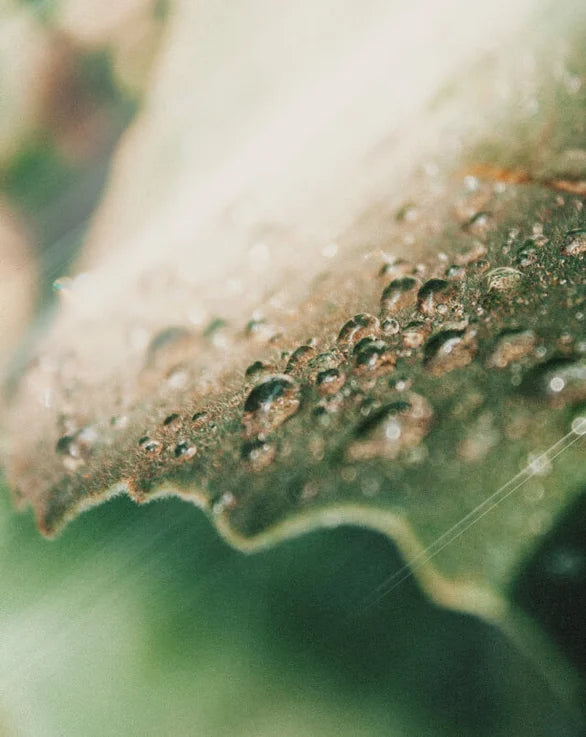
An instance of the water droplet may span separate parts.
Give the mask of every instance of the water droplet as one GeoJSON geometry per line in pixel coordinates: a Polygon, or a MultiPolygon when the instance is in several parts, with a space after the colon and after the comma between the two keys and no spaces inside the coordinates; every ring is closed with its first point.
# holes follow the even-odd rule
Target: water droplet
{"type": "Polygon", "coordinates": [[[536,335],[532,330],[514,329],[510,329],[502,332],[497,339],[494,349],[488,357],[486,364],[488,368],[504,368],[513,362],[517,361],[533,352],[536,344],[536,335]]]}
{"type": "Polygon", "coordinates": [[[489,272],[485,278],[488,284],[488,291],[507,292],[517,289],[524,275],[519,270],[509,267],[497,267],[489,272]]]}
{"type": "Polygon", "coordinates": [[[248,366],[245,372],[245,377],[251,381],[255,382],[275,372],[276,368],[275,365],[257,360],[248,366]]]}
{"type": "Polygon", "coordinates": [[[434,335],[427,341],[424,351],[424,364],[427,370],[434,375],[439,375],[467,365],[474,359],[478,348],[475,329],[466,328],[464,329],[452,329],[444,330],[434,335]]]}
{"type": "Polygon", "coordinates": [[[548,399],[553,406],[560,407],[568,403],[578,402],[586,400],[586,358],[575,359],[571,357],[557,357],[537,366],[527,372],[521,384],[521,390],[524,394],[548,399]]]}
{"type": "Polygon", "coordinates": [[[492,217],[490,213],[486,211],[479,211],[471,217],[466,226],[466,230],[470,233],[478,237],[486,236],[486,234],[492,226],[492,217]]]}
{"type": "Polygon", "coordinates": [[[334,394],[341,389],[345,381],[345,376],[338,368],[331,368],[318,373],[316,379],[316,385],[319,392],[326,395],[334,394]]]}
{"type": "Polygon", "coordinates": [[[419,320],[408,322],[402,332],[403,345],[407,348],[414,349],[420,347],[425,341],[431,330],[431,326],[427,323],[419,320]]]}
{"type": "Polygon", "coordinates": [[[371,375],[379,375],[390,372],[394,369],[396,361],[396,356],[383,341],[365,338],[355,347],[355,359],[354,368],[357,373],[367,373],[371,375]]]}
{"type": "Polygon", "coordinates": [[[361,313],[356,315],[345,323],[340,332],[337,339],[338,346],[343,349],[350,350],[364,337],[369,337],[376,338],[380,328],[379,319],[369,314],[361,313]]]}
{"type": "Polygon", "coordinates": [[[539,255],[533,239],[527,239],[520,247],[515,254],[514,261],[515,265],[521,268],[526,268],[538,262],[539,258],[539,255]]]}
{"type": "Polygon", "coordinates": [[[301,345],[291,354],[286,367],[286,374],[295,374],[301,371],[316,354],[315,348],[309,345],[301,345]]]}
{"type": "Polygon", "coordinates": [[[451,264],[447,269],[445,273],[447,279],[452,280],[461,280],[465,278],[466,274],[466,269],[461,265],[455,264],[451,264]]]}
{"type": "Polygon", "coordinates": [[[278,374],[270,377],[255,386],[249,394],[245,402],[243,419],[242,421],[245,437],[266,434],[283,423],[298,411],[300,404],[298,385],[291,377],[283,374],[278,374]]]}
{"type": "Polygon", "coordinates": [[[579,228],[568,231],[565,236],[562,248],[562,253],[569,255],[578,255],[586,252],[586,228],[579,228]]]}
{"type": "Polygon", "coordinates": [[[255,438],[243,444],[241,450],[241,456],[253,471],[259,471],[270,465],[273,461],[276,455],[276,449],[275,445],[259,438],[255,438]]]}
{"type": "Polygon", "coordinates": [[[163,422],[163,427],[168,430],[172,431],[176,431],[181,427],[182,423],[181,416],[177,413],[172,413],[165,418],[163,422]]]}
{"type": "Polygon", "coordinates": [[[160,454],[163,448],[162,444],[156,440],[152,440],[149,436],[143,436],[138,440],[139,447],[147,453],[151,455],[156,455],[160,454]]]}
{"type": "Polygon", "coordinates": [[[472,423],[468,429],[465,437],[459,444],[457,450],[459,456],[467,462],[474,462],[479,461],[486,457],[489,451],[499,443],[500,435],[494,424],[494,418],[490,412],[484,412],[472,423]]]}
{"type": "Polygon", "coordinates": [[[174,348],[181,345],[185,342],[189,341],[193,338],[193,334],[187,328],[179,326],[171,326],[157,333],[151,340],[147,348],[147,353],[150,358],[170,348],[174,348]]]}
{"type": "Polygon", "coordinates": [[[423,396],[413,393],[409,393],[393,402],[385,405],[372,413],[356,427],[354,439],[348,447],[347,452],[348,459],[353,461],[379,457],[396,458],[401,451],[417,446],[430,430],[433,413],[432,407],[423,396]]]}
{"type": "Polygon", "coordinates": [[[233,509],[237,504],[237,500],[231,492],[225,492],[221,497],[214,502],[212,506],[212,512],[217,515],[221,514],[226,511],[233,509]]]}
{"type": "Polygon", "coordinates": [[[400,325],[398,321],[392,318],[388,318],[383,320],[381,324],[381,328],[382,332],[386,335],[394,335],[400,333],[400,325]]]}
{"type": "Polygon", "coordinates": [[[56,452],[64,458],[62,460],[64,465],[68,470],[73,471],[86,462],[89,458],[98,439],[98,432],[94,426],[87,426],[75,432],[61,436],[57,442],[56,447],[56,452]]]}
{"type": "Polygon", "coordinates": [[[412,202],[407,202],[398,209],[395,214],[395,218],[397,222],[413,222],[417,219],[418,213],[416,205],[412,202]]]}
{"type": "Polygon", "coordinates": [[[198,411],[192,416],[191,420],[195,429],[200,429],[206,426],[210,419],[209,414],[205,411],[198,411]]]}
{"type": "Polygon", "coordinates": [[[434,278],[424,283],[418,292],[417,299],[419,311],[425,314],[430,315],[434,314],[439,304],[445,304],[453,298],[454,294],[454,287],[447,281],[442,279],[434,278]]]}
{"type": "Polygon", "coordinates": [[[188,460],[192,458],[196,455],[197,451],[197,447],[186,440],[178,442],[174,449],[174,454],[175,458],[184,461],[188,460]]]}
{"type": "Polygon", "coordinates": [[[380,277],[395,279],[415,273],[415,268],[412,263],[402,259],[394,259],[382,265],[378,273],[380,277]]]}
{"type": "Polygon", "coordinates": [[[400,279],[394,279],[383,291],[381,297],[381,309],[387,316],[396,314],[402,310],[415,304],[417,297],[417,289],[420,283],[415,278],[409,277],[405,277],[400,279]]]}
{"type": "Polygon", "coordinates": [[[271,326],[265,318],[252,318],[247,324],[245,328],[245,335],[259,341],[267,341],[274,335],[275,331],[272,325],[271,326]]]}
{"type": "Polygon", "coordinates": [[[480,242],[475,242],[470,248],[456,257],[456,263],[459,265],[465,266],[476,262],[486,256],[487,252],[486,246],[480,242]]]}

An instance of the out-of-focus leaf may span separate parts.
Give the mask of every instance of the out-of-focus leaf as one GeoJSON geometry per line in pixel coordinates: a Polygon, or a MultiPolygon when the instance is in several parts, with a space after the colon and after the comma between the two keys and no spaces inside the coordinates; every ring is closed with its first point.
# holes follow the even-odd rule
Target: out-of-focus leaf
{"type": "MultiPolygon", "coordinates": [[[[276,53],[283,39],[254,28],[258,44],[239,70],[240,58],[216,70],[210,83],[208,67],[196,65],[219,41],[193,32],[199,27],[187,5],[176,16],[146,111],[120,150],[108,196],[90,237],[82,269],[88,269],[70,284],[63,285],[63,310],[23,378],[8,417],[10,480],[22,501],[34,506],[41,530],[52,535],[65,521],[104,498],[126,490],[139,503],[172,492],[205,508],[225,536],[242,548],[252,549],[320,525],[365,524],[393,536],[435,600],[503,622],[509,613],[508,592],[522,561],[583,486],[585,440],[581,437],[586,396],[584,293],[586,237],[583,213],[585,64],[576,52],[584,41],[584,10],[571,1],[556,9],[555,43],[543,47],[526,30],[505,46],[507,29],[526,17],[523,3],[499,17],[500,7],[474,12],[480,28],[470,23],[465,4],[454,1],[441,9],[424,4],[386,14],[381,4],[371,3],[363,25],[326,43],[297,17],[290,53],[276,53]],[[471,70],[466,68],[476,39],[486,37],[488,27],[503,41],[471,70]],[[418,38],[401,43],[406,28],[412,28],[423,5],[429,16],[418,38]],[[529,63],[516,73],[509,62],[521,47],[529,63]],[[427,99],[444,81],[458,80],[431,104],[427,99]],[[438,53],[449,37],[457,50],[445,55],[438,53]],[[183,84],[193,95],[177,95],[183,84]]],[[[225,18],[213,4],[209,21],[221,26],[225,18]]],[[[230,23],[221,42],[231,42],[230,23]]]]}

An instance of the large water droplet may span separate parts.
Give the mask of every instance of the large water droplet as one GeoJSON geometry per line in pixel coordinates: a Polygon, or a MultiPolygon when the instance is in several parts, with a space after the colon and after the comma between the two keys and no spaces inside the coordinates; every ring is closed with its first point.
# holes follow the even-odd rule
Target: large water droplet
{"type": "Polygon", "coordinates": [[[427,370],[436,376],[467,365],[474,359],[478,348],[475,329],[469,328],[463,329],[450,329],[442,331],[434,335],[427,341],[424,351],[424,364],[427,370]]]}
{"type": "Polygon", "coordinates": [[[245,402],[243,419],[242,421],[245,437],[249,437],[267,434],[297,412],[300,405],[299,388],[296,382],[289,376],[282,374],[276,374],[258,384],[251,390],[245,402]]]}
{"type": "Polygon", "coordinates": [[[414,393],[409,393],[395,401],[384,406],[370,414],[367,419],[360,423],[355,430],[354,439],[348,447],[347,452],[348,459],[353,461],[379,457],[396,458],[401,451],[417,446],[429,432],[434,411],[426,398],[414,393]]]}
{"type": "Polygon", "coordinates": [[[75,432],[61,436],[56,445],[56,452],[63,457],[63,464],[69,470],[74,471],[80,466],[87,462],[99,437],[95,426],[87,426],[75,432]]]}
{"type": "Polygon", "coordinates": [[[409,277],[393,280],[383,291],[381,297],[381,310],[387,316],[396,314],[402,310],[415,304],[417,297],[417,289],[420,283],[415,278],[409,277]]]}
{"type": "Polygon", "coordinates": [[[525,394],[548,399],[553,406],[560,407],[568,403],[580,402],[586,400],[586,358],[561,357],[552,359],[531,369],[525,376],[521,384],[521,391],[525,394]]]}
{"type": "Polygon", "coordinates": [[[532,330],[514,329],[501,332],[497,340],[493,350],[488,357],[486,364],[488,368],[504,368],[510,364],[532,353],[536,344],[536,335],[532,330]]]}

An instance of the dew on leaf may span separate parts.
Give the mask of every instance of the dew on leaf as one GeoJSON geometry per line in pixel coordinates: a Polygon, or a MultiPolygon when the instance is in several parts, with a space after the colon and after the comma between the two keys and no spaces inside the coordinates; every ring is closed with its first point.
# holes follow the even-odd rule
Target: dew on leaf
{"type": "Polygon", "coordinates": [[[245,438],[267,433],[279,426],[298,411],[300,404],[298,384],[289,376],[284,374],[276,374],[256,385],[247,396],[244,406],[244,412],[242,420],[245,438]]]}
{"type": "Polygon", "coordinates": [[[467,365],[474,359],[478,348],[475,329],[466,328],[464,329],[450,329],[444,330],[432,336],[425,345],[424,352],[424,365],[429,372],[435,375],[439,375],[467,365]]]}
{"type": "Polygon", "coordinates": [[[386,316],[393,315],[410,306],[414,305],[417,299],[417,289],[420,283],[414,277],[403,277],[405,278],[395,279],[383,290],[381,297],[381,310],[386,316]]]}

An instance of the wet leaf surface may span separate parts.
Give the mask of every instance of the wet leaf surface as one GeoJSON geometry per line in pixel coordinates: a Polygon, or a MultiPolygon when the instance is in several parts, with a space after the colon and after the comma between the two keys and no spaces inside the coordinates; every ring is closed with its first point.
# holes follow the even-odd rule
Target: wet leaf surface
{"type": "MultiPolygon", "coordinates": [[[[583,488],[586,391],[585,273],[583,177],[585,77],[569,37],[548,74],[522,77],[525,108],[510,115],[510,98],[500,102],[507,125],[489,136],[482,118],[495,99],[487,94],[509,67],[488,65],[461,79],[457,95],[425,108],[422,122],[403,121],[400,136],[369,139],[368,154],[353,152],[341,167],[300,192],[300,172],[328,166],[328,156],[297,162],[286,176],[267,175],[222,199],[197,200],[183,171],[138,156],[162,115],[160,98],[133,129],[121,151],[111,189],[88,240],[79,275],[64,287],[59,315],[24,374],[8,412],[8,476],[20,502],[33,505],[41,530],[51,536],[80,511],[124,490],[139,503],[174,493],[202,507],[232,544],[251,550],[316,527],[352,523],[370,526],[393,537],[424,586],[439,602],[500,621],[507,619],[509,592],[522,563],[583,488]],[[133,212],[125,219],[118,203],[145,184],[145,170],[169,189],[171,206],[158,206],[146,219],[133,212]],[[428,134],[418,166],[407,154],[428,134]],[[458,120],[463,133],[453,136],[454,120],[458,120]]],[[[381,596],[401,583],[403,571],[379,590],[381,596]]]]}

